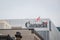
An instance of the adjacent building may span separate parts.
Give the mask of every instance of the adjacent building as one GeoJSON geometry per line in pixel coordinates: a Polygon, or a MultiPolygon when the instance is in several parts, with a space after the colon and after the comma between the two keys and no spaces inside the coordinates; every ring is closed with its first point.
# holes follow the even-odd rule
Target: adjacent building
{"type": "Polygon", "coordinates": [[[7,21],[1,20],[0,21],[0,29],[11,29],[11,25],[6,22],[7,21]]]}

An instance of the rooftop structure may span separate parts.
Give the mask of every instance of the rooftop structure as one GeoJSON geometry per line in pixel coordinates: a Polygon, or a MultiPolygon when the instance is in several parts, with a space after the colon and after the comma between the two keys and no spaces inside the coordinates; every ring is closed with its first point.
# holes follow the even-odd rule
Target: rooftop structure
{"type": "Polygon", "coordinates": [[[11,25],[6,22],[7,21],[1,20],[0,21],[0,29],[11,29],[11,25]]]}
{"type": "Polygon", "coordinates": [[[55,25],[54,25],[50,19],[41,19],[41,20],[37,21],[35,19],[7,19],[7,20],[3,20],[5,21],[8,23],[12,26],[10,30],[0,30],[0,33],[2,33],[2,34],[10,34],[10,35],[14,35],[14,33],[18,31],[21,32],[22,35],[24,35],[23,38],[25,38],[26,37],[26,40],[29,38],[30,39],[30,37],[32,37],[32,39],[31,40],[33,39],[34,40],[34,38],[36,38],[37,35],[37,38],[42,40],[59,40],[60,38],[59,37],[60,37],[60,34],[55,25]],[[31,30],[33,33],[31,33],[31,30]],[[29,37],[27,35],[30,35],[29,37]],[[35,34],[36,36],[34,37],[35,34]],[[26,31],[24,31],[25,29],[26,31]],[[22,31],[24,32],[22,33],[22,31]],[[32,34],[31,36],[30,34],[32,34]],[[9,32],[11,32],[9,33],[9,32]],[[27,33],[25,34],[25,33],[27,33]],[[30,30],[30,31],[29,31],[30,30]],[[7,33],[6,33],[7,32],[7,33]],[[25,36],[26,35],[26,36],[25,36]],[[27,36],[27,37],[26,36],[27,36]]]}

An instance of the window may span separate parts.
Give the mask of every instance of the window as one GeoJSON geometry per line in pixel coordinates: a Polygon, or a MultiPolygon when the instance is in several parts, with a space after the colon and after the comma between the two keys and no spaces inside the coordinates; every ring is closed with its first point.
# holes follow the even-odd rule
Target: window
{"type": "Polygon", "coordinates": [[[57,27],[57,28],[60,33],[60,27],[57,27]]]}

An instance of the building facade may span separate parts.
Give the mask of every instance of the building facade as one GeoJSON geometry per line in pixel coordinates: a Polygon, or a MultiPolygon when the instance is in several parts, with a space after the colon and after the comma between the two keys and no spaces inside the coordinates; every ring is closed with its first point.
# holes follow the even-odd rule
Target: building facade
{"type": "Polygon", "coordinates": [[[1,20],[0,21],[0,29],[11,29],[11,25],[6,22],[7,21],[1,20]]]}

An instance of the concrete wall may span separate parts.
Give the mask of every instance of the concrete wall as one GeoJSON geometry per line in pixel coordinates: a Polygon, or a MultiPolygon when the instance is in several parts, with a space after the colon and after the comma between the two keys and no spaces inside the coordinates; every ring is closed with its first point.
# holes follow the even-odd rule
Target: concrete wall
{"type": "Polygon", "coordinates": [[[52,40],[60,40],[60,34],[55,25],[51,22],[51,31],[49,31],[49,39],[52,40]]]}
{"type": "Polygon", "coordinates": [[[2,23],[0,23],[0,29],[3,29],[4,28],[4,24],[2,23]]]}
{"type": "Polygon", "coordinates": [[[38,34],[45,40],[49,40],[49,31],[37,31],[38,34]]]}

